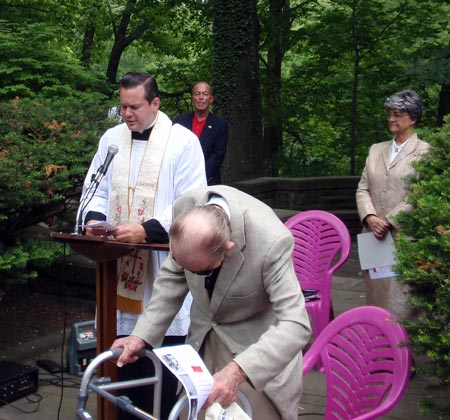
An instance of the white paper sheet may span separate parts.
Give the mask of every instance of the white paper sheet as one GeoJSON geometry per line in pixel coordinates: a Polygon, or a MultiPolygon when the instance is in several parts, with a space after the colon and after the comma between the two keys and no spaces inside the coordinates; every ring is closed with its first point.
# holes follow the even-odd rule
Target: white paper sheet
{"type": "Polygon", "coordinates": [[[217,403],[213,403],[206,411],[205,416],[205,420],[251,420],[251,419],[240,406],[236,403],[234,403],[230,406],[225,409],[217,403]]]}
{"type": "Polygon", "coordinates": [[[182,383],[189,400],[189,411],[188,420],[196,420],[198,413],[202,407],[210,393],[214,381],[212,376],[197,352],[189,345],[184,345],[172,346],[154,349],[152,350],[158,357],[178,379],[182,383]]]}
{"type": "Polygon", "coordinates": [[[366,270],[376,268],[395,266],[395,251],[394,242],[391,234],[389,231],[383,240],[378,240],[371,231],[366,233],[357,234],[358,252],[360,261],[361,269],[366,270]]]}
{"type": "Polygon", "coordinates": [[[393,271],[392,270],[392,266],[388,266],[384,267],[380,267],[371,269],[369,269],[369,277],[372,279],[378,279],[398,276],[396,275],[398,274],[393,271]]]}
{"type": "Polygon", "coordinates": [[[83,229],[87,227],[98,230],[103,230],[106,232],[104,233],[111,232],[117,230],[117,227],[109,222],[105,221],[100,221],[98,222],[86,225],[83,225],[83,229]]]}

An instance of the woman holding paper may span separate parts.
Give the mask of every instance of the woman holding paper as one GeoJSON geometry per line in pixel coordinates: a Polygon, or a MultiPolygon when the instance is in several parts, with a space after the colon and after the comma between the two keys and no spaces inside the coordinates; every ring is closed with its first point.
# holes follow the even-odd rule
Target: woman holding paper
{"type": "MultiPolygon", "coordinates": [[[[395,232],[399,227],[395,219],[396,215],[401,211],[410,211],[410,206],[405,200],[408,193],[408,187],[407,178],[416,176],[416,172],[411,163],[420,159],[430,148],[429,144],[419,139],[415,132],[415,128],[421,119],[423,107],[422,101],[416,92],[409,90],[403,90],[392,95],[386,100],[385,105],[389,125],[389,129],[394,136],[392,140],[371,145],[357,190],[356,197],[358,212],[364,227],[363,232],[371,231],[378,240],[383,240],[390,231],[395,240],[395,232]]],[[[409,287],[397,280],[395,276],[383,278],[371,278],[369,272],[365,272],[366,286],[366,299],[367,305],[381,306],[395,314],[401,319],[411,318],[414,314],[413,309],[406,303],[410,295],[409,287]]]]}

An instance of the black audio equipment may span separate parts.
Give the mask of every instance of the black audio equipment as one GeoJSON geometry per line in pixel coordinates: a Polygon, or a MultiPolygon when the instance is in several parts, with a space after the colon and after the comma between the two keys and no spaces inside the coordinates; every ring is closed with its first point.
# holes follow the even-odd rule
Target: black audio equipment
{"type": "Polygon", "coordinates": [[[78,376],[82,376],[89,362],[96,357],[96,334],[95,323],[93,320],[73,324],[71,332],[68,341],[66,358],[67,360],[67,369],[70,374],[78,376]]]}
{"type": "Polygon", "coordinates": [[[38,385],[39,377],[38,368],[7,361],[0,361],[0,406],[26,396],[35,392],[38,390],[38,385]]]}

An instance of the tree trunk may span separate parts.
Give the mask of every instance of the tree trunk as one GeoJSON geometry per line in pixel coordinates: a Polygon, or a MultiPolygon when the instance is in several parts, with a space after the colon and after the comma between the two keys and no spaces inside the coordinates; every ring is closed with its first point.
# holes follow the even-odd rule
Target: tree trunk
{"type": "Polygon", "coordinates": [[[83,41],[81,56],[81,63],[85,68],[89,68],[91,58],[95,32],[95,26],[92,22],[88,21],[86,25],[83,41]]]}
{"type": "MultiPolygon", "coordinates": [[[[442,84],[439,96],[438,112],[437,119],[437,125],[441,128],[444,124],[444,117],[450,113],[450,84],[442,84]]],[[[450,54],[446,54],[446,61],[450,60],[450,54]]],[[[450,0],[446,2],[450,5],[450,0]]]]}
{"type": "MultiPolygon", "coordinates": [[[[444,124],[444,117],[450,113],[450,84],[442,85],[439,96],[438,112],[437,119],[437,125],[441,128],[444,124]]],[[[446,54],[446,60],[450,60],[450,54],[446,54]]],[[[450,0],[447,0],[446,4],[450,5],[450,0]]]]}
{"type": "Polygon", "coordinates": [[[109,59],[106,75],[108,82],[112,84],[116,84],[117,73],[122,53],[132,42],[141,36],[144,32],[150,28],[149,22],[142,21],[135,29],[128,33],[131,19],[132,16],[137,16],[143,11],[135,7],[137,0],[128,0],[126,6],[121,14],[119,23],[116,29],[114,27],[114,40],[109,59]]]}
{"type": "Polygon", "coordinates": [[[262,115],[261,110],[258,48],[259,44],[259,27],[256,9],[256,0],[212,0],[212,7],[214,11],[213,26],[213,81],[215,88],[215,110],[227,120],[229,125],[228,153],[224,164],[223,177],[225,182],[229,182],[262,176],[266,174],[265,170],[269,155],[262,138],[262,115]]]}
{"type": "Polygon", "coordinates": [[[107,81],[112,84],[116,84],[117,82],[116,78],[121,56],[124,49],[121,46],[119,42],[114,42],[110,55],[107,69],[106,74],[107,81]]]}
{"type": "Polygon", "coordinates": [[[350,165],[350,175],[355,175],[356,147],[357,140],[358,107],[357,109],[358,98],[359,76],[360,56],[360,52],[358,44],[358,9],[359,5],[357,0],[353,0],[352,25],[352,35],[354,46],[353,76],[352,89],[351,121],[351,134],[350,157],[351,164],[350,165]]]}
{"type": "Polygon", "coordinates": [[[282,149],[283,122],[283,116],[281,96],[282,82],[281,75],[282,67],[282,63],[288,43],[290,29],[289,8],[289,0],[269,0],[270,24],[267,33],[268,50],[267,51],[267,74],[266,87],[264,95],[267,110],[266,114],[264,129],[264,143],[269,146],[270,167],[269,168],[271,176],[278,176],[278,169],[274,164],[274,158],[277,157],[282,149]]]}
{"type": "Polygon", "coordinates": [[[442,86],[440,91],[439,98],[438,112],[437,121],[437,125],[441,128],[444,124],[444,117],[449,114],[450,114],[450,84],[447,84],[442,86]]]}
{"type": "Polygon", "coordinates": [[[117,28],[114,34],[114,42],[110,54],[106,75],[108,82],[112,84],[116,84],[116,78],[121,56],[124,50],[129,43],[126,43],[126,37],[127,31],[131,16],[131,15],[126,8],[121,17],[120,23],[117,28]]]}

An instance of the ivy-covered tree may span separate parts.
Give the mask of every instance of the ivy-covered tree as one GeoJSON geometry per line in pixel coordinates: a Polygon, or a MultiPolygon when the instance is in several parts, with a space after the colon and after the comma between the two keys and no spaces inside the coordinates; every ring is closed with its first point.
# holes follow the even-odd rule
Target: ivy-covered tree
{"type": "MultiPolygon", "coordinates": [[[[427,362],[423,367],[425,371],[437,379],[445,388],[450,389],[450,182],[450,117],[447,117],[445,125],[435,133],[424,136],[433,146],[432,151],[422,160],[414,164],[419,174],[419,179],[411,180],[411,193],[408,199],[412,206],[412,211],[398,215],[402,228],[396,242],[397,265],[396,270],[400,276],[400,280],[413,286],[414,292],[410,303],[421,311],[418,320],[405,322],[413,350],[416,354],[427,355],[427,362]]],[[[446,407],[434,408],[438,411],[450,414],[450,404],[446,407]]]]}
{"type": "Polygon", "coordinates": [[[228,155],[225,162],[224,177],[227,181],[233,181],[265,175],[268,167],[268,145],[263,143],[258,49],[259,45],[259,25],[256,7],[256,0],[211,0],[211,6],[214,10],[213,23],[213,72],[212,77],[214,82],[218,105],[217,110],[228,121],[229,129],[228,155]]]}

